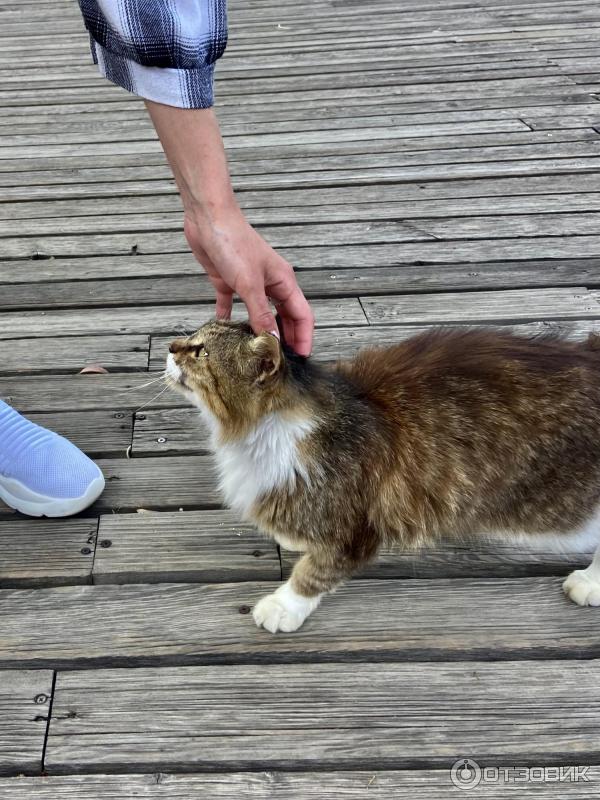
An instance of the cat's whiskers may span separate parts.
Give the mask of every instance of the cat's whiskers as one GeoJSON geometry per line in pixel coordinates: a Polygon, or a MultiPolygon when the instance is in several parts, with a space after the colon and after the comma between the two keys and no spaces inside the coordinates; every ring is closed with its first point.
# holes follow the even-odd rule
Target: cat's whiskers
{"type": "Polygon", "coordinates": [[[134,414],[135,413],[146,407],[152,403],[165,392],[170,388],[170,385],[167,383],[157,394],[148,400],[143,404],[139,407],[134,410],[134,414]]]}
{"type": "Polygon", "coordinates": [[[166,371],[163,371],[155,378],[145,383],[138,386],[134,386],[123,389],[115,390],[121,393],[125,393],[133,391],[140,390],[157,383],[160,381],[164,381],[166,377],[166,371]]]}

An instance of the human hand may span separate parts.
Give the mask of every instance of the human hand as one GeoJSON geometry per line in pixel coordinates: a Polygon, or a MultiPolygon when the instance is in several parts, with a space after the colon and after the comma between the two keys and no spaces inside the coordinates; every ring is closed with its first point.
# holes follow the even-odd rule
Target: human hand
{"type": "Polygon", "coordinates": [[[230,318],[234,292],[240,297],[247,307],[250,323],[256,334],[267,331],[277,334],[277,325],[269,304],[272,299],[281,318],[286,342],[298,355],[307,356],[311,353],[314,323],[314,315],[297,282],[292,268],[250,225],[237,205],[232,204],[225,211],[210,214],[186,211],[184,221],[184,233],[193,253],[205,270],[216,292],[216,314],[218,318],[230,318]]]}

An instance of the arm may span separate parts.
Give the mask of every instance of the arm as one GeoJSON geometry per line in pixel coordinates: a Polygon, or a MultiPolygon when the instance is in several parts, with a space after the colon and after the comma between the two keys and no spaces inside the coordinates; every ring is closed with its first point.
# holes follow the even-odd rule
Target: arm
{"type": "Polygon", "coordinates": [[[226,41],[225,0],[154,0],[149,4],[134,0],[79,0],[92,43],[92,53],[102,72],[108,79],[145,98],[146,105],[176,179],[184,207],[184,232],[194,254],[208,274],[217,294],[217,316],[228,317],[231,312],[233,293],[237,293],[247,306],[250,322],[255,332],[278,331],[268,298],[275,303],[282,318],[287,343],[302,355],[310,355],[314,322],[312,312],[297,283],[291,266],[249,225],[234,197],[217,120],[211,108],[213,100],[212,84],[214,63],[223,52],[226,41]]]}
{"type": "Polygon", "coordinates": [[[184,208],[184,232],[192,251],[207,273],[216,291],[217,299],[217,317],[230,317],[233,293],[237,293],[246,305],[254,332],[265,331],[278,332],[267,297],[272,299],[282,318],[287,343],[302,355],[310,355],[314,320],[312,312],[297,283],[291,266],[269,246],[265,240],[250,226],[234,198],[218,123],[212,109],[181,109],[145,101],[178,185],[184,208]]]}

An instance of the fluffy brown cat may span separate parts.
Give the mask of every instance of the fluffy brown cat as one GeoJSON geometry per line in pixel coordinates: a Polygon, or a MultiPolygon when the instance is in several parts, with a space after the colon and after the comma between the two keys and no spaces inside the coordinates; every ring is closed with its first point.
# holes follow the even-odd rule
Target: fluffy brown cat
{"type": "MultiPolygon", "coordinates": [[[[600,357],[594,336],[586,343],[572,343],[550,336],[529,339],[487,329],[435,329],[388,348],[363,350],[353,359],[328,370],[288,352],[272,334],[254,336],[247,323],[210,322],[190,337],[172,342],[166,370],[171,383],[198,405],[211,429],[223,494],[231,506],[287,548],[304,552],[287,582],[254,606],[254,620],[271,632],[296,630],[327,593],[392,542],[409,549],[440,540],[490,535],[542,540],[545,546],[585,547],[600,531],[600,357]]],[[[572,573],[563,584],[566,594],[579,605],[600,605],[600,558],[597,554],[590,568],[572,573]]]]}

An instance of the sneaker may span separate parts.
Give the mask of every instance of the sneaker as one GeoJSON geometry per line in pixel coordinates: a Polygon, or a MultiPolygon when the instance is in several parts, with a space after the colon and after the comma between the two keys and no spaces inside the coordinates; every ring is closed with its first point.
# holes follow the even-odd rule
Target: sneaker
{"type": "Polygon", "coordinates": [[[30,516],[64,517],[78,513],[93,503],[101,494],[106,483],[99,467],[70,441],[28,420],[0,400],[0,498],[13,509],[30,516]]]}

